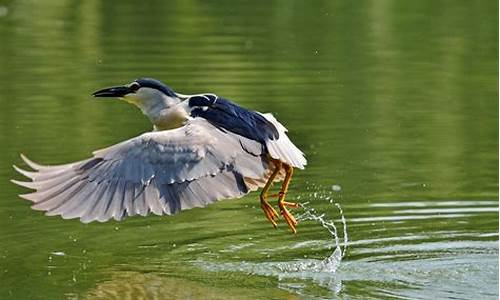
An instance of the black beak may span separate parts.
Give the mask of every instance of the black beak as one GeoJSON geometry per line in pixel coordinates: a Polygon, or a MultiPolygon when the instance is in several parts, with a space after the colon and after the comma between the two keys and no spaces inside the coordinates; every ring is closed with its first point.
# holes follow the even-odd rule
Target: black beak
{"type": "Polygon", "coordinates": [[[115,87],[111,87],[102,89],[97,91],[92,94],[95,97],[122,97],[126,95],[127,94],[132,92],[128,86],[117,86],[115,87]]]}

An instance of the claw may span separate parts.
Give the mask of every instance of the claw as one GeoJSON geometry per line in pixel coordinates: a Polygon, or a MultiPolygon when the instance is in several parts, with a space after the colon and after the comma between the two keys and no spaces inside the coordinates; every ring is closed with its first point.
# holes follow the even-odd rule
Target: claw
{"type": "Polygon", "coordinates": [[[278,217],[278,213],[276,211],[267,201],[263,201],[262,203],[261,201],[261,207],[266,217],[272,224],[275,229],[277,226],[278,217]]]}
{"type": "Polygon", "coordinates": [[[295,218],[288,210],[285,203],[279,203],[280,210],[283,217],[285,221],[294,234],[297,233],[296,226],[298,223],[295,218]]]}

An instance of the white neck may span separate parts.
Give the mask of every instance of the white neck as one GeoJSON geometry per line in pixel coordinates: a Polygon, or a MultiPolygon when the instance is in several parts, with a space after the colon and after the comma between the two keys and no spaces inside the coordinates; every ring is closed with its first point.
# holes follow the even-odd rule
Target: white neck
{"type": "Polygon", "coordinates": [[[181,126],[189,114],[187,107],[181,103],[182,99],[168,96],[154,89],[148,88],[140,88],[135,94],[128,94],[125,98],[126,101],[135,105],[140,108],[144,115],[146,115],[157,130],[161,130],[173,128],[181,126]]]}
{"type": "Polygon", "coordinates": [[[132,94],[128,94],[124,97],[125,101],[135,105],[140,108],[143,113],[153,122],[162,111],[179,103],[181,100],[175,97],[170,97],[155,89],[144,87],[146,88],[140,88],[137,92],[132,94]]]}

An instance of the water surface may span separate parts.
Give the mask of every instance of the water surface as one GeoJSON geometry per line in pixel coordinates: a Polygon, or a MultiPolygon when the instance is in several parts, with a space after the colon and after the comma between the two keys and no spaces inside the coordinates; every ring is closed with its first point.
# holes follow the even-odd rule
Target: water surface
{"type": "Polygon", "coordinates": [[[241,1],[43,1],[15,0],[0,2],[0,228],[0,299],[108,299],[112,298],[271,299],[334,298],[357,299],[403,298],[434,299],[498,299],[498,1],[241,1]],[[273,112],[289,128],[291,137],[306,153],[310,164],[306,170],[297,172],[288,197],[304,202],[337,226],[340,244],[343,240],[342,217],[335,202],[343,208],[350,243],[341,263],[324,259],[339,257],[334,238],[320,222],[303,218],[295,236],[282,224],[274,231],[262,214],[256,194],[167,217],[131,218],[121,223],[87,224],[43,215],[29,209],[29,204],[16,196],[26,191],[8,182],[18,177],[10,165],[20,163],[19,152],[48,165],[87,158],[92,151],[132,137],[152,128],[136,108],[117,101],[95,101],[89,94],[100,87],[124,83],[141,76],[159,77],[181,93],[213,92],[234,100],[247,107],[264,112],[273,112]]]}

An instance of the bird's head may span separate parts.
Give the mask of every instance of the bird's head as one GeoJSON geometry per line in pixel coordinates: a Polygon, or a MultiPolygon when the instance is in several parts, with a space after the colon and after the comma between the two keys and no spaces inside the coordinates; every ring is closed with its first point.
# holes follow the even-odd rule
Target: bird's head
{"type": "Polygon", "coordinates": [[[168,107],[178,103],[180,100],[179,96],[169,87],[160,81],[152,78],[139,78],[126,85],[110,87],[98,90],[92,94],[95,97],[107,97],[105,98],[113,97],[122,99],[141,108],[162,104],[168,107]]]}

